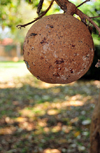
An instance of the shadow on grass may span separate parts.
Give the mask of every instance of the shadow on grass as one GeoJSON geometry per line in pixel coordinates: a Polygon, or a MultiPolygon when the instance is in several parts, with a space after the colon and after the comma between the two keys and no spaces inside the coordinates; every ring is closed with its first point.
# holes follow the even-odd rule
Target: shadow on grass
{"type": "Polygon", "coordinates": [[[77,82],[71,85],[56,86],[47,88],[47,89],[39,87],[34,87],[28,84],[23,84],[23,86],[19,88],[10,88],[0,89],[0,148],[0,153],[64,153],[62,152],[69,153],[83,153],[88,152],[89,146],[89,132],[91,116],[94,106],[94,102],[97,101],[99,92],[98,86],[93,82],[77,82]]]}

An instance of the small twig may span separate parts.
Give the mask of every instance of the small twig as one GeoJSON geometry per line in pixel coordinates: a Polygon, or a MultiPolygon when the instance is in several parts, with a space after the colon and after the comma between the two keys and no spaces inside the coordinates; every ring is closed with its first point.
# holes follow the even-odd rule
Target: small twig
{"type": "MultiPolygon", "coordinates": [[[[100,17],[100,16],[93,17],[89,17],[86,15],[82,13],[84,12],[81,12],[81,11],[77,9],[77,16],[78,14],[81,18],[82,19],[86,21],[86,19],[98,30],[99,34],[100,37],[100,28],[95,24],[96,23],[92,21],[93,18],[97,18],[100,17]],[[82,18],[82,16],[83,16],[83,17],[82,18]]],[[[85,3],[91,0],[87,0],[85,1],[79,5],[78,4],[77,8],[84,4],[85,3]]]]}
{"type": "Polygon", "coordinates": [[[94,17],[90,17],[91,19],[100,17],[100,16],[96,16],[94,17]]]}
{"type": "Polygon", "coordinates": [[[91,0],[87,0],[83,2],[77,6],[77,8],[84,4],[85,3],[90,1],[91,0]]]}
{"type": "Polygon", "coordinates": [[[90,19],[92,18],[87,17],[87,20],[98,30],[99,34],[100,37],[100,28],[96,25],[97,24],[90,19]]]}
{"type": "Polygon", "coordinates": [[[99,34],[100,37],[100,29],[96,24],[91,18],[92,17],[89,17],[81,11],[78,9],[77,10],[76,14],[79,15],[80,18],[86,20],[86,19],[98,30],[99,34]]]}
{"type": "Polygon", "coordinates": [[[44,0],[40,0],[40,1],[37,8],[37,14],[39,15],[42,8],[42,7],[44,0]]]}
{"type": "Polygon", "coordinates": [[[52,0],[48,8],[38,17],[34,20],[28,23],[21,25],[17,25],[16,27],[20,29],[22,28],[20,27],[24,27],[25,29],[26,26],[31,24],[43,17],[49,10],[51,7],[54,1],[55,0],[52,0]]]}

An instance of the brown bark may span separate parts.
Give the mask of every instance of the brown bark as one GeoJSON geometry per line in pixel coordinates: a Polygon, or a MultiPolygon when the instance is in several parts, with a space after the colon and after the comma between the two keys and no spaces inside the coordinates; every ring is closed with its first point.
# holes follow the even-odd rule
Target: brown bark
{"type": "Polygon", "coordinates": [[[91,126],[90,137],[90,153],[100,153],[100,94],[99,97],[99,101],[96,103],[92,118],[91,126]]]}

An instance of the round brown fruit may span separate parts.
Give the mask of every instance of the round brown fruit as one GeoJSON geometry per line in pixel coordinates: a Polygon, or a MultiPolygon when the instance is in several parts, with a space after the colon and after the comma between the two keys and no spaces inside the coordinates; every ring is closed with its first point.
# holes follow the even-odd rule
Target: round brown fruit
{"type": "Polygon", "coordinates": [[[87,72],[91,65],[93,60],[94,54],[94,47],[93,40],[87,26],[83,23],[74,17],[70,15],[62,14],[56,14],[54,15],[46,16],[39,20],[34,24],[32,26],[29,30],[27,34],[25,39],[23,48],[24,52],[24,59],[30,72],[36,77],[41,80],[48,83],[53,83],[64,84],[72,82],[77,80],[80,78],[87,72]]]}

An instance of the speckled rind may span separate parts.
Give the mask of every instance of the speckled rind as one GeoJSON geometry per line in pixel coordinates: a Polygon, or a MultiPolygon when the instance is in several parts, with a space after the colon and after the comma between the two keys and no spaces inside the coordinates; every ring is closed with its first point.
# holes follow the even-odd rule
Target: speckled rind
{"type": "Polygon", "coordinates": [[[39,20],[34,24],[32,26],[29,30],[26,36],[23,47],[24,56],[24,60],[26,61],[28,69],[34,76],[43,81],[48,83],[52,83],[65,84],[78,80],[80,78],[87,72],[91,65],[93,60],[94,54],[94,47],[93,40],[89,31],[85,24],[80,21],[74,17],[70,15],[62,14],[56,14],[54,15],[46,16],[39,20]]]}

